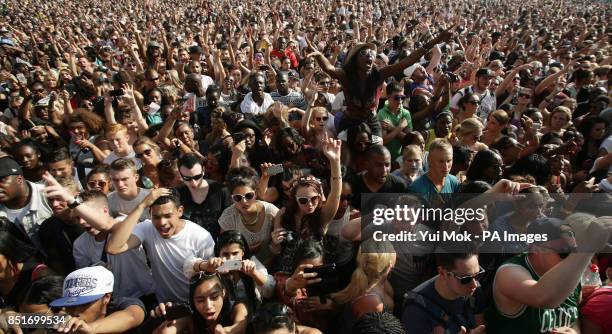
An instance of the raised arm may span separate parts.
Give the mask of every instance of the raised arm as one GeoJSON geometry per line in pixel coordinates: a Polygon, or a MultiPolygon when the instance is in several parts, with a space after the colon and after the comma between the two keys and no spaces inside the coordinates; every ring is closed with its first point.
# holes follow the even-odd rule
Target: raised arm
{"type": "Polygon", "coordinates": [[[305,58],[314,57],[318,64],[322,69],[325,72],[335,79],[342,81],[344,80],[345,76],[344,70],[340,68],[337,68],[331,64],[329,60],[320,52],[316,48],[309,39],[306,39],[309,48],[314,51],[309,54],[305,58]]]}
{"type": "Polygon", "coordinates": [[[431,40],[419,49],[412,52],[409,56],[394,64],[384,67],[380,70],[382,79],[385,79],[391,76],[396,75],[400,73],[406,68],[419,61],[421,57],[436,45],[444,41],[448,41],[452,35],[451,30],[454,26],[443,31],[435,38],[431,40]]]}
{"type": "Polygon", "coordinates": [[[171,191],[165,188],[156,188],[151,191],[140,204],[136,206],[123,222],[114,226],[108,240],[106,247],[106,251],[110,254],[120,254],[137,247],[141,244],[141,240],[132,233],[143,212],[153,204],[159,197],[169,195],[171,191]]]}
{"type": "Polygon", "coordinates": [[[326,201],[321,210],[321,220],[324,229],[329,224],[336,214],[339,205],[342,188],[342,181],[340,161],[341,140],[328,139],[324,144],[323,152],[330,162],[331,172],[331,177],[330,181],[331,185],[331,189],[326,201]]]}

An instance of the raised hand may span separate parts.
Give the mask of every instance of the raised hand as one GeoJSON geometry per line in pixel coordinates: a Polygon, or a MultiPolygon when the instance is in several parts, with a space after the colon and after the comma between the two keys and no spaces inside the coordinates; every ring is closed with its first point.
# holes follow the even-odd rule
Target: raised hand
{"type": "Polygon", "coordinates": [[[67,189],[58,183],[56,179],[47,171],[41,176],[47,185],[43,191],[47,198],[55,198],[59,197],[62,201],[70,202],[74,200],[74,195],[67,189]]]}
{"type": "Polygon", "coordinates": [[[155,188],[150,191],[150,192],[145,198],[142,203],[147,207],[149,207],[159,198],[163,196],[168,196],[172,194],[172,190],[165,188],[155,188]]]}
{"type": "Polygon", "coordinates": [[[339,162],[340,160],[341,148],[341,142],[342,141],[329,138],[323,143],[323,152],[326,157],[331,161],[335,162],[339,162]]]}

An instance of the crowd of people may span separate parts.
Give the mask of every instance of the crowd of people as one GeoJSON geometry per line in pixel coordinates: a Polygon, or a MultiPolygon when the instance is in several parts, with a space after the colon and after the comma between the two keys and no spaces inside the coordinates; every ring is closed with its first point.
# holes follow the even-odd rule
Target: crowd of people
{"type": "Polygon", "coordinates": [[[0,332],[123,333],[424,333],[612,333],[612,32],[609,1],[376,1],[334,0],[281,2],[275,1],[62,0],[3,2],[0,28],[0,332]],[[370,230],[404,231],[407,227],[394,219],[372,225],[373,195],[389,194],[399,206],[437,208],[468,204],[486,207],[485,220],[460,223],[442,219],[412,223],[411,231],[548,235],[546,239],[463,243],[451,249],[435,241],[414,244],[372,240],[370,230]],[[55,327],[34,329],[18,314],[65,314],[55,327]],[[462,194],[473,194],[469,201],[458,200],[462,194]]]}

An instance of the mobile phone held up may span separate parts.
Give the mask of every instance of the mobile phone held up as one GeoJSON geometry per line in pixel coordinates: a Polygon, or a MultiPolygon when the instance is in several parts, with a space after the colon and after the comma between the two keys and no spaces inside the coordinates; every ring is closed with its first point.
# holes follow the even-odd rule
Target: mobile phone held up
{"type": "Polygon", "coordinates": [[[307,292],[309,296],[315,296],[324,297],[334,292],[339,291],[339,286],[338,275],[335,263],[328,264],[304,269],[304,273],[317,273],[316,278],[320,278],[321,282],[316,283],[307,285],[307,292]]]}
{"type": "Polygon", "coordinates": [[[271,166],[266,169],[266,174],[268,174],[270,176],[276,175],[281,173],[285,170],[284,169],[282,164],[276,164],[271,166]]]}
{"type": "Polygon", "coordinates": [[[109,94],[112,97],[116,97],[123,96],[125,93],[123,89],[115,89],[110,91],[109,94]]]}
{"type": "Polygon", "coordinates": [[[164,317],[166,321],[170,321],[178,319],[185,317],[190,316],[194,313],[193,312],[191,308],[188,304],[180,303],[176,303],[178,304],[173,304],[171,307],[167,307],[165,317],[164,317]]]}
{"type": "Polygon", "coordinates": [[[237,144],[246,139],[244,133],[240,132],[237,132],[232,134],[232,137],[234,144],[237,144]]]}

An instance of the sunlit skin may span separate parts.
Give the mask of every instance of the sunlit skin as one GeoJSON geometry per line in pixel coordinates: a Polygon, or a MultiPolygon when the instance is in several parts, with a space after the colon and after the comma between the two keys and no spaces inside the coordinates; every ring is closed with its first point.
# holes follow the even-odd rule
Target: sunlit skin
{"type": "Polygon", "coordinates": [[[223,306],[225,293],[220,284],[219,279],[211,279],[202,283],[195,288],[193,299],[193,305],[196,311],[214,328],[214,327],[218,321],[219,316],[223,306]]]}
{"type": "Polygon", "coordinates": [[[234,205],[239,212],[244,216],[248,216],[249,217],[258,211],[258,207],[254,189],[248,186],[241,186],[236,188],[232,191],[232,195],[238,195],[242,196],[242,201],[238,202],[234,201],[234,205]],[[254,195],[252,199],[248,200],[244,197],[248,194],[254,195]]]}
{"type": "Polygon", "coordinates": [[[131,199],[135,198],[138,194],[138,189],[137,182],[139,175],[133,170],[128,168],[120,171],[115,171],[111,170],[110,173],[111,180],[115,189],[121,198],[126,199],[131,199]]]}
{"type": "Polygon", "coordinates": [[[310,214],[314,213],[317,208],[321,203],[321,196],[316,190],[316,189],[310,186],[301,186],[296,191],[296,200],[298,204],[299,210],[299,214],[304,215],[310,214]],[[297,199],[301,197],[309,198],[309,201],[305,204],[300,203],[297,199]]]}
{"type": "Polygon", "coordinates": [[[55,162],[51,162],[47,164],[47,168],[51,174],[53,176],[57,178],[58,177],[72,177],[73,175],[73,162],[70,160],[63,160],[55,162]]]}
{"type": "Polygon", "coordinates": [[[107,134],[107,138],[113,151],[120,157],[124,157],[128,155],[132,152],[132,148],[129,143],[129,136],[126,131],[119,131],[107,134]]]}
{"type": "Polygon", "coordinates": [[[453,154],[452,150],[446,149],[436,149],[431,152],[428,156],[429,168],[428,175],[433,179],[440,179],[445,177],[449,174],[452,167],[453,154]]]}
{"type": "Polygon", "coordinates": [[[154,226],[162,238],[167,239],[181,232],[185,226],[185,221],[180,218],[183,212],[183,207],[181,206],[177,207],[173,202],[167,202],[169,203],[151,206],[151,220],[154,226]]]}
{"type": "Polygon", "coordinates": [[[439,278],[435,283],[436,290],[446,299],[453,300],[462,297],[469,297],[474,293],[478,286],[478,282],[474,280],[467,284],[463,285],[459,281],[455,276],[465,276],[477,274],[480,270],[478,259],[475,255],[465,260],[456,260],[454,268],[448,271],[442,267],[438,267],[439,278]]]}
{"type": "Polygon", "coordinates": [[[110,181],[106,174],[102,173],[96,173],[94,174],[90,174],[88,177],[87,187],[85,187],[89,190],[94,190],[99,191],[107,195],[110,190],[110,181]]]}

